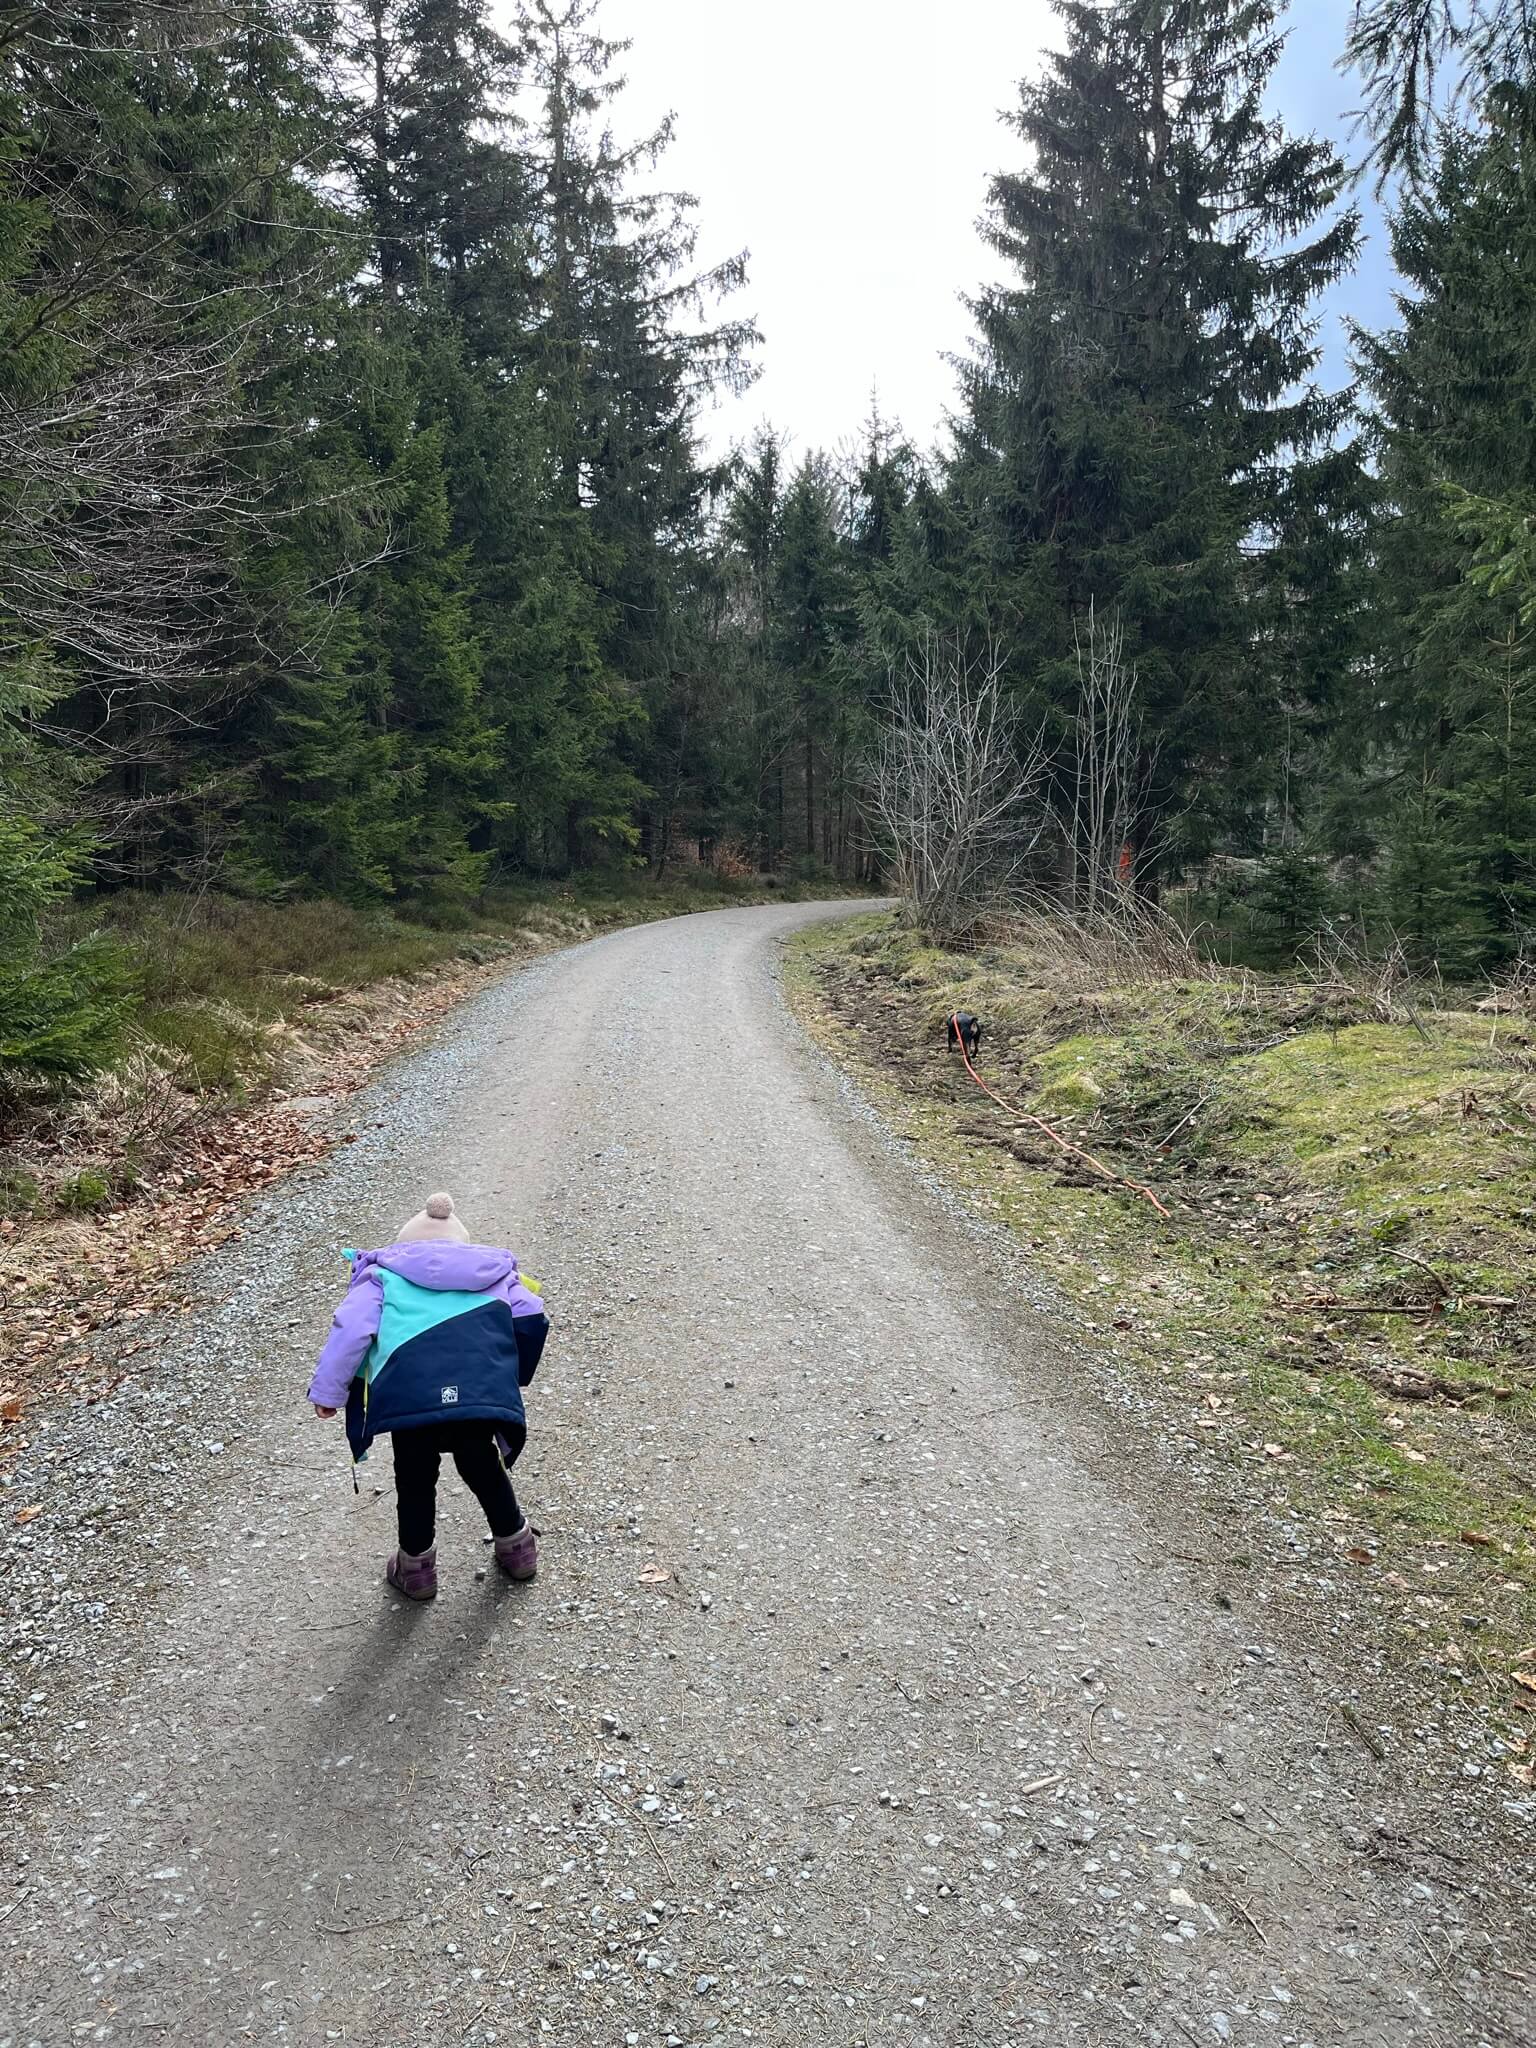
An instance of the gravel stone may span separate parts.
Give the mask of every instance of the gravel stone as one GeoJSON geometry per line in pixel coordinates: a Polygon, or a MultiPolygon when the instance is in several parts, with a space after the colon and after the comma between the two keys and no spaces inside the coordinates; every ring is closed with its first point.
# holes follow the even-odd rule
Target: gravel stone
{"type": "Polygon", "coordinates": [[[152,1339],[107,1401],[43,1417],[7,1498],[44,1506],[25,1527],[0,1514],[0,2048],[85,2042],[492,2044],[950,2048],[1172,2048],[1188,2039],[1293,2047],[1504,2048],[1527,2037],[1531,1904],[1493,1849],[1525,1818],[1489,1753],[1391,1726],[1365,1672],[1291,1641],[1286,1603],[1238,1617],[1218,1609],[1171,1554],[1228,1543],[1192,1469],[1139,1433],[1148,1406],[1095,1344],[1081,1345],[1014,1243],[921,1173],[867,1102],[799,1034],[774,989],[779,938],[835,906],[776,906],[646,926],[543,959],[489,988],[344,1106],[356,1140],[255,1203],[243,1235],[192,1274],[196,1311],[134,1332],[152,1339]],[[556,1322],[516,1483],[543,1534],[536,1582],[476,1577],[484,1528],[464,1491],[444,1478],[436,1603],[407,1610],[381,1583],[392,1519],[387,1454],[351,1475],[338,1428],[311,1419],[301,1394],[344,1276],[342,1246],[380,1241],[435,1186],[449,1187],[476,1235],[511,1242],[546,1288],[556,1322]],[[1390,1747],[1390,1768],[1328,1731],[1343,1690],[1390,1747]],[[639,1532],[672,1581],[637,1583],[639,1532]]]}

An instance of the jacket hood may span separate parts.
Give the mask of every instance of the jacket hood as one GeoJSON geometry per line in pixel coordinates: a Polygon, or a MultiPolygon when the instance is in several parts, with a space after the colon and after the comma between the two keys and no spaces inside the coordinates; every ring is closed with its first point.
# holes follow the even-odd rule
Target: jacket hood
{"type": "Polygon", "coordinates": [[[438,1241],[412,1241],[358,1254],[353,1265],[354,1278],[371,1264],[381,1266],[415,1285],[433,1291],[484,1293],[509,1277],[515,1282],[518,1276],[517,1262],[509,1250],[466,1243],[438,1241]]]}

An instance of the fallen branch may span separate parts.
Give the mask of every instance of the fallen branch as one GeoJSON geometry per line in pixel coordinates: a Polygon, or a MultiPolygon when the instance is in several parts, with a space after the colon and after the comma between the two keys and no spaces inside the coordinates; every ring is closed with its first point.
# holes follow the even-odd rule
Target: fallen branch
{"type": "Polygon", "coordinates": [[[666,1875],[669,1885],[676,1890],[676,1878],[658,1839],[653,1831],[642,1823],[642,1827],[653,1850],[666,1875]]]}
{"type": "Polygon", "coordinates": [[[1018,1796],[1023,1797],[1048,1788],[1060,1783],[1063,1775],[1059,1770],[1042,1776],[1019,1788],[1018,1796]]]}
{"type": "Polygon", "coordinates": [[[1381,1247],[1386,1256],[1411,1264],[1427,1274],[1432,1281],[1440,1298],[1445,1299],[1450,1291],[1446,1283],[1429,1263],[1416,1255],[1389,1247],[1381,1247]]]}
{"type": "Polygon", "coordinates": [[[1122,1765],[1104,1757],[1094,1745],[1094,1729],[1098,1715],[1108,1707],[1110,1703],[1107,1699],[1101,1699],[1095,1703],[1088,1718],[1085,1741],[1086,1751],[1098,1767],[1106,1769],[1139,1768],[1136,1764],[1122,1765]]]}
{"type": "Polygon", "coordinates": [[[1289,1312],[1327,1316],[1352,1315],[1410,1315],[1428,1319],[1444,1311],[1444,1305],[1439,1301],[1391,1304],[1369,1303],[1346,1303],[1313,1297],[1296,1300],[1276,1296],[1274,1305],[1289,1312]]]}
{"type": "Polygon", "coordinates": [[[1171,1220],[1170,1212],[1149,1187],[1116,1173],[1102,1162],[1063,1136],[1043,1119],[1032,1113],[1023,1111],[1003,1099],[985,1082],[976,1070],[961,1038],[956,1016],[952,1015],[950,1021],[954,1026],[961,1056],[971,1077],[993,1101],[1014,1117],[1035,1127],[1063,1151],[1082,1160],[1099,1176],[1108,1182],[1133,1192],[1147,1201],[1166,1220],[1171,1220]]]}
{"type": "Polygon", "coordinates": [[[1159,1153],[1163,1152],[1179,1132],[1197,1116],[1210,1100],[1211,1096],[1207,1092],[1153,1148],[1154,1152],[1159,1153]]]}
{"type": "Polygon", "coordinates": [[[1482,1294],[1469,1294],[1424,1302],[1394,1303],[1351,1303],[1325,1297],[1308,1297],[1293,1299],[1277,1296],[1273,1298],[1274,1306],[1295,1313],[1308,1313],[1328,1317],[1344,1315],[1408,1315],[1431,1319],[1459,1308],[1473,1308],[1488,1311],[1508,1311],[1520,1307],[1519,1298],[1482,1294]]]}
{"type": "Polygon", "coordinates": [[[1228,1903],[1236,1914],[1246,1921],[1258,1937],[1265,1948],[1271,1946],[1262,1928],[1254,1918],[1246,1905],[1234,1899],[1229,1899],[1228,1903]]]}
{"type": "Polygon", "coordinates": [[[1387,1761],[1387,1751],[1374,1734],[1367,1728],[1348,1704],[1340,1702],[1339,1707],[1340,1715],[1359,1741],[1379,1761],[1387,1761]]]}

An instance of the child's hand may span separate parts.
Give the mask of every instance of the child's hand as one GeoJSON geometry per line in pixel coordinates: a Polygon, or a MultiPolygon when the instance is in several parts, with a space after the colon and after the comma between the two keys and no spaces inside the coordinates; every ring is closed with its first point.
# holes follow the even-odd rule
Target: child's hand
{"type": "Polygon", "coordinates": [[[317,1403],[312,1403],[316,1418],[324,1420],[332,1419],[337,1415],[338,1411],[335,1407],[327,1406],[317,1403]]]}

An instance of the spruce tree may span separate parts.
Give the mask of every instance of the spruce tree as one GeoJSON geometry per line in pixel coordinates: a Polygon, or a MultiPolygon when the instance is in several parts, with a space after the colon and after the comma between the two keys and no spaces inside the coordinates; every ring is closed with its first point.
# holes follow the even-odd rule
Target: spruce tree
{"type": "MultiPolygon", "coordinates": [[[[696,271],[697,234],[689,195],[648,188],[645,181],[670,139],[670,120],[635,144],[621,145],[601,116],[623,89],[612,68],[626,46],[599,33],[595,0],[534,1],[521,18],[524,75],[541,102],[523,145],[533,178],[531,233],[536,256],[532,319],[514,362],[541,395],[562,549],[584,580],[600,592],[598,693],[615,709],[597,722],[614,748],[589,758],[590,788],[572,790],[567,813],[568,858],[614,834],[617,796],[655,779],[643,732],[673,688],[697,672],[702,650],[691,594],[701,580],[707,502],[725,478],[701,460],[694,431],[697,410],[715,384],[746,379],[745,352],[756,337],[750,321],[711,319],[714,302],[738,289],[744,278],[743,257],[696,271]]],[[[585,667],[578,686],[589,694],[594,680],[585,667]]]]}
{"type": "Polygon", "coordinates": [[[386,307],[433,297],[470,320],[493,313],[496,276],[509,244],[521,234],[526,197],[523,167],[514,148],[513,100],[519,83],[516,51],[494,26],[487,0],[341,0],[328,24],[324,48],[345,88],[345,155],[351,180],[373,230],[378,297],[386,307]]]}
{"type": "Polygon", "coordinates": [[[1337,206],[1344,168],[1326,143],[1289,136],[1263,103],[1282,41],[1272,0],[1125,0],[1113,7],[1057,0],[1066,40],[1042,81],[1024,86],[1012,126],[1029,151],[1029,168],[995,178],[985,234],[1013,277],[974,300],[979,339],[965,370],[952,485],[973,533],[973,578],[1027,688],[1067,736],[1075,694],[1074,625],[1090,608],[1118,612],[1140,684],[1148,744],[1137,775],[1138,868],[1144,882],[1198,855],[1254,817],[1269,784],[1280,718],[1311,670],[1310,585],[1337,604],[1339,582],[1310,564],[1340,540],[1327,503],[1342,481],[1332,445],[1347,418],[1347,401],[1317,388],[1316,295],[1350,264],[1358,235],[1354,210],[1337,206]]]}
{"type": "Polygon", "coordinates": [[[1416,183],[1434,168],[1436,127],[1448,114],[1461,121],[1508,86],[1523,95],[1536,78],[1536,9],[1529,0],[1352,0],[1346,51],[1348,62],[1360,73],[1367,90],[1366,115],[1375,139],[1375,160],[1383,183],[1401,169],[1416,183]]]}
{"type": "Polygon", "coordinates": [[[794,676],[798,701],[800,790],[804,855],[808,862],[830,865],[840,856],[848,819],[849,694],[853,682],[852,651],[857,632],[856,586],[843,535],[845,497],[832,465],[820,453],[808,456],[798,468],[785,494],[775,572],[776,635],[779,660],[794,676]]]}
{"type": "Polygon", "coordinates": [[[743,783],[742,822],[762,868],[777,868],[786,849],[788,822],[786,759],[792,742],[796,715],[793,684],[778,659],[776,573],[783,515],[785,441],[765,423],[738,457],[719,535],[721,614],[717,636],[718,658],[729,674],[734,711],[734,748],[743,783]]]}
{"type": "Polygon", "coordinates": [[[1382,336],[1357,336],[1377,410],[1377,440],[1385,509],[1375,544],[1373,638],[1378,649],[1376,753],[1385,770],[1388,915],[1406,936],[1456,970],[1520,947],[1536,918],[1536,652],[1519,578],[1479,573],[1486,533],[1536,510],[1536,429],[1529,404],[1536,361],[1536,161],[1530,107],[1502,96],[1481,135],[1447,128],[1433,176],[1405,196],[1393,223],[1393,252],[1408,287],[1398,297],[1399,326],[1382,336]]]}

